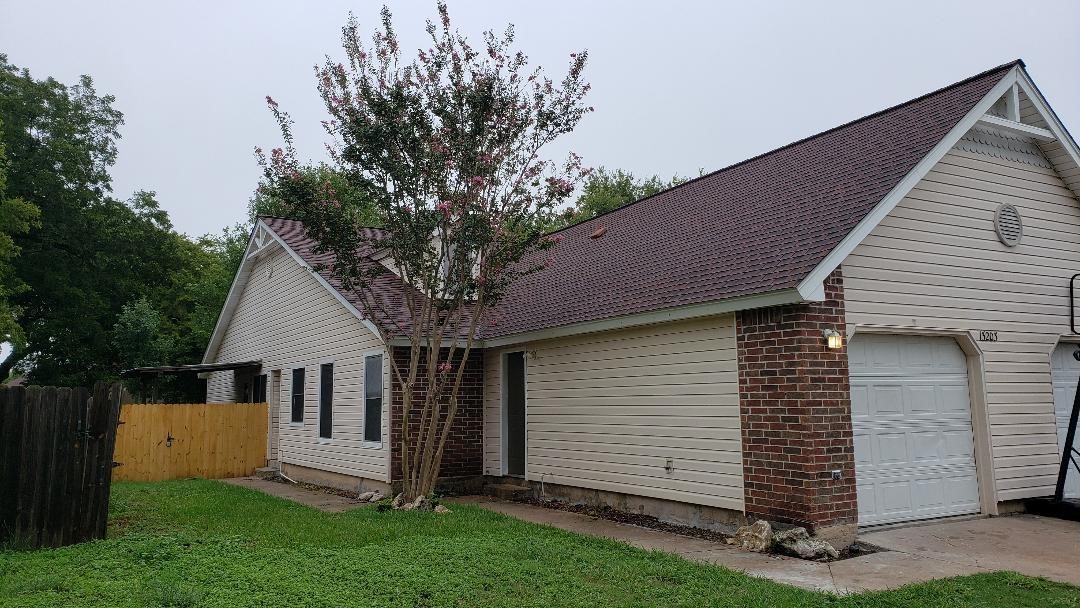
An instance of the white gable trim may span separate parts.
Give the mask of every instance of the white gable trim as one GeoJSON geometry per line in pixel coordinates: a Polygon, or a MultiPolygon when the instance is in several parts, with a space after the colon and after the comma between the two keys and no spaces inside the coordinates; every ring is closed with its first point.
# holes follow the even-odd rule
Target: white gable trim
{"type": "Polygon", "coordinates": [[[201,363],[213,363],[228,324],[239,302],[239,297],[249,276],[252,264],[252,255],[261,250],[264,245],[257,237],[261,237],[259,228],[261,224],[257,224],[253,229],[244,256],[231,284],[228,294],[222,309],[218,316],[215,326],[201,363]]]}
{"type": "Polygon", "coordinates": [[[842,262],[953,147],[963,135],[979,122],[990,108],[1018,82],[1021,70],[1018,65],[1008,72],[964,117],[878,204],[803,280],[798,286],[798,291],[810,300],[809,296],[823,291],[823,282],[842,262]]]}
{"type": "Polygon", "coordinates": [[[1029,100],[1047,123],[1050,132],[1066,151],[1074,164],[1080,167],[1080,147],[1070,135],[1055,113],[1046,101],[1042,94],[1024,70],[1017,70],[1018,85],[1027,96],[1029,100]]]}
{"type": "Polygon", "coordinates": [[[350,303],[278,235],[260,219],[254,228],[243,260],[235,276],[224,305],[216,324],[203,358],[203,363],[213,362],[232,316],[238,306],[243,289],[246,285],[256,258],[268,249],[276,245],[281,246],[299,265],[307,270],[315,279],[326,290],[382,342],[382,334],[374,324],[364,316],[362,312],[350,303]]]}

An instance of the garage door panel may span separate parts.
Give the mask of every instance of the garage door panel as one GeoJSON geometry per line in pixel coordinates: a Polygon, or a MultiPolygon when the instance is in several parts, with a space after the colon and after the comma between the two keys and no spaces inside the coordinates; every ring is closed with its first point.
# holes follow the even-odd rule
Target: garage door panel
{"type": "Polygon", "coordinates": [[[936,337],[868,335],[855,337],[850,344],[851,360],[852,416],[856,462],[856,482],[861,524],[868,525],[978,512],[978,490],[965,355],[953,339],[936,337]]]}
{"type": "MultiPolygon", "coordinates": [[[[1080,345],[1065,343],[1060,345],[1052,352],[1051,361],[1055,410],[1055,424],[1057,431],[1057,443],[1058,447],[1056,458],[1060,459],[1065,447],[1065,443],[1071,412],[1077,389],[1077,384],[1080,377],[1080,363],[1074,355],[1080,345]]],[[[1080,475],[1075,468],[1070,467],[1065,489],[1065,497],[1080,498],[1080,475]]],[[[1080,450],[1080,432],[1073,444],[1080,450]]]]}
{"type": "Polygon", "coordinates": [[[859,503],[860,523],[864,525],[882,524],[953,515],[978,512],[978,489],[973,465],[949,470],[924,470],[902,471],[873,480],[857,482],[857,495],[859,503]]]}

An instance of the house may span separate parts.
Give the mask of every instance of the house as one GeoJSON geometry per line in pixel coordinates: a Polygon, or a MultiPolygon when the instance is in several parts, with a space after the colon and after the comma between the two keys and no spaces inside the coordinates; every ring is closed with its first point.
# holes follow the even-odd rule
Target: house
{"type": "MultiPolygon", "coordinates": [[[[443,469],[448,478],[500,480],[516,477],[554,497],[601,502],[699,526],[724,526],[754,517],[801,525],[841,544],[851,541],[858,526],[1018,510],[1025,498],[1052,494],[1060,455],[1060,428],[1080,376],[1080,336],[1072,297],[1080,268],[1080,150],[1018,61],[704,176],[563,230],[552,267],[518,281],[483,331],[443,469]]],[[[261,370],[210,373],[208,401],[246,400],[264,391],[272,410],[269,458],[297,478],[349,486],[380,487],[394,481],[401,403],[385,362],[404,352],[400,343],[382,344],[355,297],[324,274],[299,221],[261,217],[206,353],[205,363],[261,360],[261,370]]]]}

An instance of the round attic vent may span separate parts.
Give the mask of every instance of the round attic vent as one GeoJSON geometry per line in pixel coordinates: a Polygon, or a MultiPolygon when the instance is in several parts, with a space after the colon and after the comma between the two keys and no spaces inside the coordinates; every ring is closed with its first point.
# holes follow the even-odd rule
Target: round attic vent
{"type": "Polygon", "coordinates": [[[1020,215],[1017,209],[1012,204],[1003,204],[996,210],[994,221],[995,228],[997,235],[1001,242],[1007,246],[1012,247],[1016,246],[1021,240],[1023,235],[1023,227],[1020,215]]]}

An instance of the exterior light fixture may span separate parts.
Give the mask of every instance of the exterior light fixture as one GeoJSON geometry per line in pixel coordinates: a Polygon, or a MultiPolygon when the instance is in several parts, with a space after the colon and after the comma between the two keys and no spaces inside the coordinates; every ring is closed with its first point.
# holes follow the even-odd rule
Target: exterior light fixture
{"type": "Polygon", "coordinates": [[[843,336],[834,329],[825,329],[823,333],[827,343],[828,348],[833,349],[839,349],[843,347],[843,336]]]}

